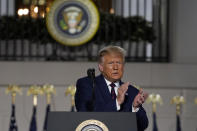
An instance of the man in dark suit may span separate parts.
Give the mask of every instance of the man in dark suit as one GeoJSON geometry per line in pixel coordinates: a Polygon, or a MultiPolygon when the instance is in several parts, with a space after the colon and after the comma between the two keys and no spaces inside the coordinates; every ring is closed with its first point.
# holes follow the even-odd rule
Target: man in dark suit
{"type": "Polygon", "coordinates": [[[78,80],[76,85],[77,89],[75,96],[75,102],[77,111],[86,111],[109,112],[115,112],[119,111],[126,112],[136,112],[137,119],[137,123],[138,131],[144,131],[148,126],[148,119],[145,111],[142,105],[145,101],[148,95],[149,94],[145,93],[141,90],[139,90],[132,86],[129,82],[123,83],[121,80],[122,76],[123,76],[125,60],[125,50],[117,46],[108,46],[100,50],[98,64],[101,74],[95,78],[95,84],[94,93],[92,93],[92,89],[93,83],[92,79],[89,77],[85,77],[81,78],[78,80]],[[94,94],[94,97],[92,97],[92,94],[94,94]]]}

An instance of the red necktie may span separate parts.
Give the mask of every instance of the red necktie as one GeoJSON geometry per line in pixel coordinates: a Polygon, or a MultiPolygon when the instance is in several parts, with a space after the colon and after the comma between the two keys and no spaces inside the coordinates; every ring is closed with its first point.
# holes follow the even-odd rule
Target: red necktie
{"type": "Polygon", "coordinates": [[[110,84],[111,88],[111,96],[113,100],[116,99],[115,89],[114,89],[116,86],[113,82],[110,84]]]}

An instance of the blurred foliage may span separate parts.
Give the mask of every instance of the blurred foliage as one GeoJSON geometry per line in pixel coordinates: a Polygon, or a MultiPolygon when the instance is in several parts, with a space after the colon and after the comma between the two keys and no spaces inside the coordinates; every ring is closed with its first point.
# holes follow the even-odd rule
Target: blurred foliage
{"type": "Polygon", "coordinates": [[[51,42],[55,42],[49,34],[46,27],[45,21],[46,20],[42,18],[34,19],[33,19],[29,17],[20,17],[22,18],[16,17],[11,17],[5,16],[0,18],[0,39],[4,39],[2,40],[9,39],[26,39],[34,42],[41,41],[42,43],[51,42]]]}
{"type": "MultiPolygon", "coordinates": [[[[106,13],[100,13],[100,25],[99,29],[94,37],[91,41],[97,41],[97,43],[102,42],[106,42],[127,41],[127,40],[134,41],[147,41],[151,43],[156,39],[154,31],[152,25],[152,23],[147,21],[143,18],[138,16],[134,16],[125,18],[120,16],[116,16],[112,14],[106,13]]],[[[50,42],[51,43],[55,42],[55,41],[49,34],[46,27],[45,19],[41,18],[34,19],[29,17],[18,17],[2,16],[4,17],[0,17],[0,38],[1,40],[14,39],[26,39],[31,41],[36,42],[40,41],[42,43],[46,43],[50,42]]]]}

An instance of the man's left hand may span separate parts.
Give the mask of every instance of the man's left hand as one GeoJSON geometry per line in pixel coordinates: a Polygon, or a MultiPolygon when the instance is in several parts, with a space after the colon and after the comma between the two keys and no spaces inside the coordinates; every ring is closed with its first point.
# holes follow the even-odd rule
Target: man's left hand
{"type": "Polygon", "coordinates": [[[138,108],[144,103],[148,96],[148,93],[144,92],[141,88],[138,94],[137,94],[133,102],[133,106],[135,109],[138,108]]]}

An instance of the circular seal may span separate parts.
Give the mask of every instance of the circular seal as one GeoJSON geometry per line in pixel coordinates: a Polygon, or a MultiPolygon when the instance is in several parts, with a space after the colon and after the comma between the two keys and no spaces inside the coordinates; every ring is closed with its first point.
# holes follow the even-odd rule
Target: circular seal
{"type": "Polygon", "coordinates": [[[80,124],[78,126],[75,131],[109,131],[106,125],[100,121],[96,120],[87,120],[85,121],[84,121],[80,124]]]}
{"type": "Polygon", "coordinates": [[[75,46],[83,44],[90,40],[96,33],[98,29],[99,25],[99,14],[97,9],[94,3],[90,0],[56,0],[52,5],[48,14],[47,15],[46,20],[47,28],[51,36],[57,41],[62,44],[70,46],[75,46]]]}

